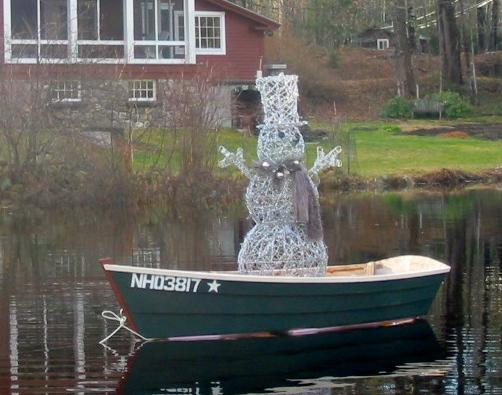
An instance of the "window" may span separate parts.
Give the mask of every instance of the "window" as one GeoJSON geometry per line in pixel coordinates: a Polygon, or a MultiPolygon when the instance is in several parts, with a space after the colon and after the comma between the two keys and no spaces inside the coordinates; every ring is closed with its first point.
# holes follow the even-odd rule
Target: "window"
{"type": "Polygon", "coordinates": [[[37,39],[38,35],[37,8],[37,0],[17,0],[11,3],[11,23],[12,39],[37,39]]]}
{"type": "Polygon", "coordinates": [[[68,40],[67,11],[67,0],[39,0],[40,4],[40,24],[41,38],[47,40],[68,40]]]}
{"type": "Polygon", "coordinates": [[[377,46],[378,50],[384,50],[389,48],[389,39],[377,39],[377,46]]]}
{"type": "Polygon", "coordinates": [[[78,0],[77,6],[78,22],[78,58],[83,59],[97,58],[102,59],[120,59],[124,57],[124,50],[123,5],[121,0],[78,0]]]}
{"type": "Polygon", "coordinates": [[[10,2],[11,41],[12,47],[10,48],[12,57],[24,59],[67,59],[69,54],[68,41],[68,4],[67,0],[16,0],[10,2]]]}
{"type": "Polygon", "coordinates": [[[52,102],[81,102],[81,86],[80,81],[55,81],[51,84],[50,97],[52,102]]]}
{"type": "Polygon", "coordinates": [[[123,5],[121,0],[78,0],[78,36],[79,40],[124,40],[123,23],[123,5]]]}
{"type": "Polygon", "coordinates": [[[156,81],[152,80],[133,80],[129,82],[129,101],[156,101],[156,81]]]}
{"type": "Polygon", "coordinates": [[[225,14],[222,12],[196,12],[195,19],[196,52],[198,54],[219,54],[223,55],[226,54],[225,25],[225,14]]]}
{"type": "MultiPolygon", "coordinates": [[[[133,63],[194,64],[196,59],[195,36],[194,38],[195,21],[194,14],[195,0],[3,0],[4,53],[6,63],[75,63],[93,60],[105,63],[133,63]],[[189,12],[191,17],[187,18],[189,12]]],[[[224,48],[224,19],[218,18],[221,13],[213,13],[215,18],[201,22],[211,28],[199,27],[203,49],[211,53],[216,53],[224,48]]]]}
{"type": "Polygon", "coordinates": [[[133,6],[134,18],[134,59],[141,59],[162,60],[175,59],[185,59],[185,23],[184,18],[179,17],[184,15],[184,1],[164,0],[134,0],[133,6]]]}

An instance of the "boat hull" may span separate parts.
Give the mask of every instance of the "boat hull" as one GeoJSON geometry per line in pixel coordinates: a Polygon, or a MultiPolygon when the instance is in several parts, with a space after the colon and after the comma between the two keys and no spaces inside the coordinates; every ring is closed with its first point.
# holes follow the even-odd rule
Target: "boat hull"
{"type": "Polygon", "coordinates": [[[269,332],[286,332],[291,329],[341,327],[418,317],[426,314],[447,273],[436,273],[408,278],[349,282],[309,282],[240,281],[209,276],[205,278],[185,277],[186,272],[167,271],[163,272],[137,268],[133,272],[121,271],[115,266],[111,271],[105,266],[108,277],[133,329],[146,338],[160,338],[269,332]]]}

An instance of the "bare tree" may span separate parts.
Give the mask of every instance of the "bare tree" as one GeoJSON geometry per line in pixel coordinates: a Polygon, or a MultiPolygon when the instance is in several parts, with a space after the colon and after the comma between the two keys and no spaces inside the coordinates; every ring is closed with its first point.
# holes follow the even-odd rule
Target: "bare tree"
{"type": "Polygon", "coordinates": [[[158,92],[160,104],[154,123],[161,128],[157,128],[144,131],[144,136],[147,140],[150,135],[160,135],[161,142],[157,146],[159,150],[153,154],[165,159],[155,161],[154,166],[151,170],[160,170],[172,174],[178,173],[186,177],[195,175],[199,173],[207,173],[213,171],[217,156],[216,137],[215,131],[220,127],[221,117],[220,103],[226,91],[218,85],[218,79],[210,68],[201,65],[196,75],[188,77],[183,75],[158,85],[158,92]]]}
{"type": "Polygon", "coordinates": [[[56,140],[64,133],[64,127],[46,110],[50,100],[48,85],[42,66],[38,71],[30,73],[30,79],[24,80],[14,73],[13,67],[3,64],[0,70],[0,137],[3,141],[4,145],[3,153],[14,172],[18,176],[25,172],[31,172],[36,167],[46,161],[48,155],[54,147],[56,140]]]}

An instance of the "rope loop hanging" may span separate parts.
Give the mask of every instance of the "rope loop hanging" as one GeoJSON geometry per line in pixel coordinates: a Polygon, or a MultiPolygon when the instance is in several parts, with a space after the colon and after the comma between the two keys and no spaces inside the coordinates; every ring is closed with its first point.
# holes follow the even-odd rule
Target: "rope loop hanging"
{"type": "Polygon", "coordinates": [[[104,310],[100,315],[106,320],[111,321],[115,321],[119,323],[119,326],[107,336],[98,343],[103,345],[119,331],[119,330],[124,329],[130,332],[130,333],[144,341],[151,340],[146,338],[137,332],[127,326],[126,325],[127,317],[123,313],[123,309],[120,309],[119,314],[109,310],[104,310]]]}

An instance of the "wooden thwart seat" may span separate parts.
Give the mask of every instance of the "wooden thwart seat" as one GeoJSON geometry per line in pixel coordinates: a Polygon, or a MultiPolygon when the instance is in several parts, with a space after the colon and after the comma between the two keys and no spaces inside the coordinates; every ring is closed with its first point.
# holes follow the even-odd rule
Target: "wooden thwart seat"
{"type": "Polygon", "coordinates": [[[327,268],[326,276],[342,276],[365,275],[374,275],[376,267],[375,262],[370,262],[363,264],[356,264],[335,266],[331,266],[327,268]]]}

